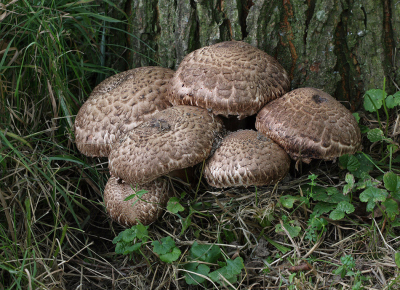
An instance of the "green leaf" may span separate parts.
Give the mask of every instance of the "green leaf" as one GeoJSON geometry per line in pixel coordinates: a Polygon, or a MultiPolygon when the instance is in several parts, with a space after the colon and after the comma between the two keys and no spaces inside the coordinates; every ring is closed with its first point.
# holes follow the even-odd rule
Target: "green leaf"
{"type": "Polygon", "coordinates": [[[175,247],[173,247],[171,252],[161,255],[160,254],[160,258],[163,262],[170,263],[171,263],[179,259],[181,252],[179,248],[175,247]]]}
{"type": "Polygon", "coordinates": [[[214,263],[218,260],[221,255],[221,251],[219,247],[215,245],[209,245],[199,244],[195,241],[191,247],[189,256],[191,260],[198,260],[210,263],[214,263]]]}
{"type": "Polygon", "coordinates": [[[349,197],[344,195],[335,188],[331,187],[333,188],[322,189],[324,190],[319,190],[313,195],[313,199],[316,201],[321,201],[331,203],[338,203],[342,201],[349,201],[349,197]]]}
{"type": "Polygon", "coordinates": [[[148,237],[148,226],[144,226],[144,225],[140,223],[136,225],[136,235],[138,239],[142,239],[143,240],[148,237]]]}
{"type": "Polygon", "coordinates": [[[390,198],[388,199],[382,203],[385,207],[385,211],[388,217],[392,222],[399,213],[398,203],[394,200],[394,199],[390,198]]]}
{"type": "Polygon", "coordinates": [[[280,202],[282,205],[283,206],[289,209],[293,208],[294,202],[298,201],[300,198],[295,196],[287,195],[280,197],[280,202]]]}
{"type": "MultiPolygon", "coordinates": [[[[204,276],[207,276],[210,271],[210,269],[207,265],[198,263],[199,262],[192,262],[194,263],[189,263],[184,265],[184,269],[185,269],[189,271],[197,273],[204,276]]],[[[185,272],[184,274],[186,283],[189,285],[197,285],[203,283],[206,279],[198,275],[191,273],[185,272]]]]}
{"type": "Polygon", "coordinates": [[[395,262],[398,268],[400,268],[400,252],[396,252],[395,255],[395,262]]]}
{"type": "Polygon", "coordinates": [[[396,191],[398,187],[399,180],[399,176],[392,172],[389,172],[385,173],[383,178],[384,182],[384,185],[387,190],[392,191],[396,191]]]}
{"type": "Polygon", "coordinates": [[[347,172],[345,179],[345,180],[347,183],[343,188],[343,194],[346,195],[350,192],[351,192],[354,186],[355,182],[354,176],[352,174],[348,173],[347,172]]]}
{"type": "Polygon", "coordinates": [[[179,203],[179,199],[176,197],[171,197],[168,202],[167,205],[167,210],[175,214],[179,212],[184,211],[184,207],[179,203]]]}
{"type": "Polygon", "coordinates": [[[133,226],[132,228],[124,230],[122,233],[122,240],[123,242],[128,243],[134,240],[137,236],[137,230],[136,226],[133,226]]]}
{"type": "Polygon", "coordinates": [[[329,218],[330,218],[334,220],[339,220],[343,218],[344,218],[345,214],[344,212],[336,209],[334,210],[330,213],[329,218]]]}
{"type": "Polygon", "coordinates": [[[336,209],[332,211],[329,217],[334,220],[338,220],[343,219],[346,213],[349,214],[353,212],[354,212],[355,209],[353,205],[350,203],[346,201],[342,201],[337,205],[336,209]]]}
{"type": "MultiPolygon", "coordinates": [[[[299,226],[292,226],[288,223],[284,223],[284,228],[288,231],[289,235],[293,238],[298,236],[301,230],[301,227],[299,226]]],[[[281,224],[277,224],[276,227],[276,232],[278,233],[283,231],[281,224]]]]}
{"type": "Polygon", "coordinates": [[[348,171],[353,172],[355,171],[360,167],[360,163],[358,159],[353,155],[346,154],[339,157],[339,163],[342,168],[345,169],[350,170],[348,171]]]}
{"type": "Polygon", "coordinates": [[[313,211],[316,215],[321,215],[335,209],[337,205],[337,204],[323,202],[319,202],[314,206],[313,211]]]}
{"type": "Polygon", "coordinates": [[[141,242],[137,243],[136,243],[130,246],[126,246],[124,250],[123,255],[126,255],[136,251],[139,250],[142,244],[141,242]]]}
{"type": "Polygon", "coordinates": [[[389,95],[386,99],[386,104],[387,108],[391,109],[399,105],[400,103],[400,90],[393,95],[389,95]]]}
{"type": "Polygon", "coordinates": [[[376,142],[384,140],[385,138],[384,134],[382,130],[378,128],[376,128],[371,130],[367,133],[367,135],[368,139],[372,142],[376,142]]]}
{"type": "Polygon", "coordinates": [[[380,89],[371,89],[366,92],[364,96],[364,109],[370,112],[375,112],[375,111],[380,109],[382,105],[382,101],[386,98],[386,92],[380,89]]]}
{"type": "Polygon", "coordinates": [[[358,113],[352,113],[352,114],[355,118],[357,122],[358,124],[360,120],[360,117],[358,113]]]}
{"type": "Polygon", "coordinates": [[[221,285],[225,285],[227,283],[220,277],[222,276],[231,283],[235,283],[237,280],[237,275],[239,275],[244,266],[242,257],[238,257],[234,260],[227,260],[227,265],[213,272],[209,273],[209,277],[215,282],[217,282],[221,284],[221,285]]]}
{"type": "Polygon", "coordinates": [[[359,162],[360,165],[359,166],[357,170],[353,171],[351,171],[356,178],[365,178],[368,176],[369,172],[373,170],[374,169],[374,165],[372,164],[370,160],[372,160],[371,156],[361,153],[360,154],[356,154],[355,156],[359,162]]]}
{"type": "Polygon", "coordinates": [[[388,195],[387,191],[383,189],[381,189],[374,187],[369,187],[361,193],[359,199],[363,202],[367,202],[367,211],[371,211],[374,209],[376,202],[381,202],[385,201],[385,200],[388,195]]]}
{"type": "Polygon", "coordinates": [[[175,243],[173,239],[169,236],[168,236],[161,239],[161,242],[157,241],[153,241],[151,244],[153,247],[153,251],[159,255],[163,255],[169,252],[175,247],[175,243]]]}
{"type": "Polygon", "coordinates": [[[353,213],[355,209],[353,205],[350,203],[346,201],[343,201],[338,204],[336,209],[344,212],[348,214],[353,213]]]}

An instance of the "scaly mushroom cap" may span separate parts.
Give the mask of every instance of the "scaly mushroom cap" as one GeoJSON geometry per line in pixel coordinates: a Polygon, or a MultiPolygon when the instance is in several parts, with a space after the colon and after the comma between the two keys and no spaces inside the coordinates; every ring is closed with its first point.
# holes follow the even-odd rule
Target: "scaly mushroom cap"
{"type": "Polygon", "coordinates": [[[243,186],[260,186],[273,184],[284,178],[288,172],[290,167],[290,158],[283,149],[270,139],[263,134],[252,130],[242,130],[230,133],[223,139],[220,145],[211,158],[208,159],[205,166],[204,175],[207,181],[211,186],[219,188],[243,186]]]}
{"type": "Polygon", "coordinates": [[[244,42],[228,41],[198,49],[185,57],[171,80],[171,89],[168,99],[175,105],[192,105],[212,110],[213,114],[226,116],[237,115],[239,119],[255,114],[268,102],[281,96],[291,88],[288,76],[285,70],[275,59],[264,52],[244,42]]]}
{"type": "Polygon", "coordinates": [[[75,120],[75,135],[77,147],[83,154],[94,157],[97,156],[104,157],[108,156],[111,146],[115,141],[119,135],[132,129],[157,112],[165,109],[171,105],[166,98],[169,81],[174,72],[172,70],[160,67],[142,67],[118,74],[105,80],[96,87],[89,98],[80,109],[75,120]]]}
{"type": "Polygon", "coordinates": [[[356,120],[349,110],[328,94],[318,89],[312,88],[301,88],[292,91],[266,105],[258,114],[256,120],[256,129],[265,134],[276,142],[285,149],[294,160],[300,159],[308,164],[312,159],[317,159],[332,160],[346,153],[352,154],[361,148],[361,134],[356,120]]]}
{"type": "Polygon", "coordinates": [[[138,221],[145,225],[153,223],[161,214],[163,209],[172,193],[169,188],[167,180],[159,179],[152,182],[138,187],[134,185],[132,186],[117,178],[111,176],[106,185],[104,193],[104,202],[108,213],[113,220],[124,226],[129,227],[136,225],[138,221]],[[144,190],[148,191],[139,198],[136,196],[128,201],[124,201],[125,198],[136,193],[140,190],[144,190]],[[137,187],[137,190],[132,189],[137,187]]]}
{"type": "Polygon", "coordinates": [[[109,165],[112,175],[120,177],[128,183],[137,184],[143,184],[151,181],[174,170],[190,167],[204,160],[209,156],[214,140],[223,128],[221,120],[204,109],[190,106],[176,106],[157,113],[151,117],[151,119],[143,123],[123,136],[120,141],[116,143],[109,155],[109,165]]]}

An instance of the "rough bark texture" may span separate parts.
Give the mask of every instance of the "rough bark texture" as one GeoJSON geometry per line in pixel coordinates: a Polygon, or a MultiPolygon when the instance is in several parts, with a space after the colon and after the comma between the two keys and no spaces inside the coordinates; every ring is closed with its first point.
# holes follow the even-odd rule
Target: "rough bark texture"
{"type": "MultiPolygon", "coordinates": [[[[400,56],[395,49],[400,46],[400,1],[394,0],[222,0],[114,0],[115,4],[126,12],[129,20],[126,29],[132,34],[122,44],[120,35],[110,36],[108,41],[126,45],[131,52],[123,56],[127,63],[127,68],[150,65],[159,65],[175,69],[186,54],[200,47],[227,40],[243,40],[265,51],[276,58],[283,65],[290,75],[292,89],[300,87],[310,86],[322,89],[343,101],[348,101],[347,106],[357,110],[364,91],[373,88],[381,88],[386,75],[388,89],[394,92],[395,84],[400,84],[400,56]]],[[[123,66],[121,60],[116,68],[123,66]]],[[[109,16],[117,17],[115,13],[109,16]]]]}

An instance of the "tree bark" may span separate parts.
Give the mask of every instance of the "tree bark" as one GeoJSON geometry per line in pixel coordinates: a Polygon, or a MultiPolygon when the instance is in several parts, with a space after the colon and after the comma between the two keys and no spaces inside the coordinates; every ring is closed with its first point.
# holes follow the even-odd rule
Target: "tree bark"
{"type": "MultiPolygon", "coordinates": [[[[198,48],[226,40],[243,40],[265,51],[276,58],[285,68],[290,76],[292,89],[309,86],[322,89],[345,103],[352,110],[358,109],[365,91],[372,88],[382,88],[385,76],[387,90],[392,93],[400,82],[400,56],[397,52],[400,42],[400,1],[394,0],[214,0],[113,0],[117,5],[127,13],[129,21],[126,28],[131,35],[125,39],[125,44],[132,51],[124,55],[128,67],[158,65],[176,69],[185,55],[198,48]]],[[[117,35],[109,37],[109,42],[121,41],[121,37],[117,35]]],[[[122,17],[114,12],[113,17],[122,17]]]]}

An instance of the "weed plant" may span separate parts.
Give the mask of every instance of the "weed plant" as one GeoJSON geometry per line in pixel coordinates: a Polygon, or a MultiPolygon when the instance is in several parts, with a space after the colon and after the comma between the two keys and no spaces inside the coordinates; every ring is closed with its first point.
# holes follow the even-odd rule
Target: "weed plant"
{"type": "Polygon", "coordinates": [[[292,171],[289,177],[277,185],[269,187],[216,190],[204,184],[201,179],[201,165],[197,170],[197,184],[192,184],[170,180],[175,192],[161,218],[150,226],[138,225],[127,230],[109,220],[102,203],[102,193],[108,177],[107,160],[86,158],[76,150],[72,128],[74,116],[97,83],[117,71],[104,67],[106,57],[111,56],[113,48],[106,40],[125,23],[107,16],[106,9],[119,10],[109,1],[102,1],[101,7],[94,1],[40,0],[6,0],[0,4],[0,289],[322,289],[399,289],[400,245],[399,203],[400,199],[399,115],[400,93],[386,95],[385,88],[368,91],[364,97],[364,110],[356,115],[363,132],[363,152],[341,157],[336,163],[316,161],[304,166],[302,172],[292,171]]]}

